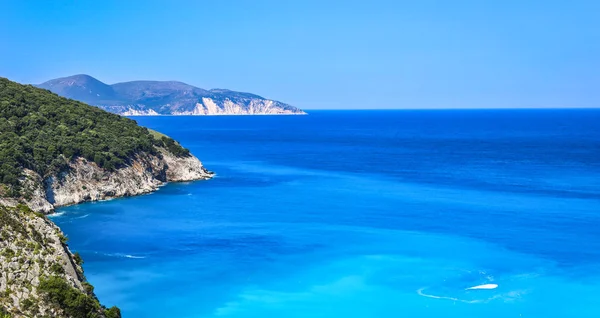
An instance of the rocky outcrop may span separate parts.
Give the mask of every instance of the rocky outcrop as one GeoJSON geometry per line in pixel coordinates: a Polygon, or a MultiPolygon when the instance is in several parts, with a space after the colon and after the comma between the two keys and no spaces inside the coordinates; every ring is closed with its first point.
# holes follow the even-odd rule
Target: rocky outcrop
{"type": "Polygon", "coordinates": [[[53,205],[46,199],[46,192],[43,185],[43,181],[40,175],[33,171],[28,169],[24,169],[21,184],[24,190],[24,195],[22,198],[6,197],[0,197],[0,205],[15,207],[20,203],[25,202],[32,210],[47,213],[53,211],[54,209],[53,205]]]}
{"type": "MultiPolygon", "coordinates": [[[[2,140],[0,199],[0,318],[15,317],[55,317],[120,318],[120,309],[102,307],[93,292],[92,286],[85,281],[79,255],[70,252],[66,244],[66,236],[43,214],[53,211],[56,207],[84,202],[141,194],[153,191],[166,182],[208,179],[213,175],[189,151],[167,136],[138,126],[133,120],[110,114],[85,104],[59,97],[49,92],[29,86],[20,85],[0,77],[0,100],[2,140]]],[[[68,82],[65,91],[87,94],[83,86],[74,86],[68,82]]],[[[97,96],[114,97],[111,87],[99,88],[97,96]]],[[[100,84],[87,79],[86,86],[100,84]]]]}
{"type": "Polygon", "coordinates": [[[124,111],[122,111],[118,114],[125,116],[154,116],[161,115],[152,109],[146,110],[137,110],[131,107],[124,111]]]}
{"type": "Polygon", "coordinates": [[[170,114],[175,115],[282,115],[305,114],[304,112],[299,112],[293,111],[286,107],[287,105],[276,101],[264,99],[250,99],[243,101],[235,101],[227,99],[220,101],[205,97],[198,102],[192,110],[175,111],[170,114]]]}
{"type": "Polygon", "coordinates": [[[205,180],[212,177],[213,173],[207,170],[195,156],[178,157],[172,154],[165,149],[159,147],[157,155],[141,153],[131,160],[129,164],[113,171],[109,171],[101,168],[95,163],[82,158],[77,158],[71,161],[68,168],[54,175],[49,176],[43,179],[36,173],[30,170],[25,170],[22,184],[26,194],[21,199],[5,198],[0,198],[0,204],[15,207],[19,202],[23,202],[34,211],[49,213],[58,207],[90,201],[104,200],[119,197],[132,196],[152,192],[167,182],[176,182],[200,180],[205,180]]]}
{"type": "Polygon", "coordinates": [[[98,302],[91,287],[85,280],[80,258],[72,253],[66,244],[67,239],[57,226],[48,220],[44,215],[34,212],[23,204],[13,208],[0,206],[0,276],[0,311],[13,317],[68,317],[74,310],[80,313],[84,312],[96,317],[105,317],[105,311],[98,302]],[[77,304],[64,305],[59,302],[77,299],[77,304]]]}
{"type": "Polygon", "coordinates": [[[164,161],[168,168],[166,170],[166,180],[174,182],[182,182],[194,180],[204,180],[212,177],[214,174],[201,165],[198,159],[194,156],[184,157],[176,157],[164,149],[160,149],[164,161]]]}
{"type": "Polygon", "coordinates": [[[106,170],[83,158],[76,158],[70,161],[68,167],[59,173],[43,178],[33,171],[25,169],[21,182],[23,195],[20,199],[0,196],[0,317],[91,317],[108,318],[121,317],[117,307],[108,309],[101,306],[93,293],[93,288],[85,280],[80,258],[69,251],[64,234],[41,212],[48,213],[60,206],[125,196],[131,196],[155,191],[161,185],[167,182],[201,180],[211,178],[213,174],[204,168],[201,162],[192,155],[178,157],[163,148],[157,148],[157,154],[139,153],[125,166],[113,171],[106,170]]]}

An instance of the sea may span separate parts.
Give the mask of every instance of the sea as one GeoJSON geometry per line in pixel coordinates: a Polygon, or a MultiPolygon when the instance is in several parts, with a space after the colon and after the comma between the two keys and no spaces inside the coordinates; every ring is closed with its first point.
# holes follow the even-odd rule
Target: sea
{"type": "Polygon", "coordinates": [[[83,256],[85,273],[104,306],[117,305],[125,318],[206,317],[537,317],[549,318],[600,317],[600,109],[525,110],[413,110],[311,111],[305,116],[203,116],[131,117],[140,124],[169,135],[191,150],[216,175],[213,180],[168,184],[153,194],[64,207],[51,217],[68,236],[70,248],[83,256]]]}

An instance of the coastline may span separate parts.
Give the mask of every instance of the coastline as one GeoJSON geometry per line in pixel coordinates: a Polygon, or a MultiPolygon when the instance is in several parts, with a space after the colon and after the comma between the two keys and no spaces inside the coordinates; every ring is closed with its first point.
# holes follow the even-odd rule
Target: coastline
{"type": "Polygon", "coordinates": [[[62,213],[60,212],[56,212],[57,209],[65,207],[73,206],[86,203],[96,202],[100,202],[109,201],[117,199],[122,199],[140,196],[152,194],[168,184],[175,183],[189,183],[203,181],[207,181],[213,179],[216,174],[211,171],[212,174],[206,178],[201,178],[188,180],[170,181],[164,182],[156,186],[156,188],[133,194],[129,194],[113,196],[104,197],[100,199],[84,200],[67,204],[61,205],[54,205],[54,209],[49,212],[45,213],[46,216],[51,216],[62,213]]]}
{"type": "MultiPolygon", "coordinates": [[[[89,194],[102,188],[106,189],[114,179],[107,179],[96,188],[84,188],[88,195],[69,197],[77,200],[51,204],[46,200],[47,205],[42,205],[46,191],[36,191],[36,195],[42,196],[27,202],[33,206],[28,206],[17,200],[7,199],[0,200],[0,221],[3,231],[3,240],[0,240],[0,247],[3,252],[0,255],[0,268],[4,274],[0,276],[0,283],[6,296],[0,308],[0,314],[9,313],[18,316],[68,316],[79,315],[82,311],[98,313],[100,317],[121,317],[119,308],[115,307],[108,308],[101,305],[93,291],[93,287],[84,276],[83,261],[77,252],[72,252],[68,243],[68,238],[53,218],[61,215],[65,212],[57,212],[58,208],[89,202],[136,196],[152,193],[168,183],[201,181],[211,179],[215,174],[205,169],[196,157],[190,156],[187,160],[195,163],[196,171],[185,165],[174,165],[179,171],[167,172],[167,164],[161,171],[166,180],[153,179],[152,187],[140,189],[136,192],[123,192],[108,196],[93,196],[89,194]],[[85,306],[63,307],[63,303],[55,303],[54,300],[62,297],[74,297],[86,304],[85,306]],[[35,210],[31,207],[38,208],[51,208],[43,210],[35,210]]],[[[73,182],[66,189],[74,187],[82,188],[79,182],[73,182]]],[[[77,172],[82,166],[76,166],[72,169],[77,172]]],[[[146,170],[135,169],[139,174],[146,170]]],[[[112,176],[121,175],[115,171],[112,176]]],[[[43,184],[38,182],[38,190],[43,184]]]]}
{"type": "Polygon", "coordinates": [[[159,153],[154,155],[143,153],[136,155],[128,165],[114,170],[106,170],[95,163],[82,158],[78,158],[71,161],[67,169],[43,178],[32,170],[25,170],[27,177],[22,181],[25,191],[30,195],[19,198],[0,198],[0,204],[14,207],[21,203],[25,204],[34,211],[46,214],[52,213],[56,208],[87,202],[146,194],[156,191],[159,187],[169,182],[186,182],[211,179],[215,173],[206,169],[197,157],[192,155],[185,157],[177,157],[165,149],[159,148],[159,153]]]}
{"type": "Polygon", "coordinates": [[[119,113],[119,115],[127,117],[143,117],[147,116],[158,117],[192,117],[215,116],[297,116],[310,115],[306,112],[301,113],[260,113],[252,114],[246,113],[228,114],[224,113],[210,114],[127,114],[119,113]]]}

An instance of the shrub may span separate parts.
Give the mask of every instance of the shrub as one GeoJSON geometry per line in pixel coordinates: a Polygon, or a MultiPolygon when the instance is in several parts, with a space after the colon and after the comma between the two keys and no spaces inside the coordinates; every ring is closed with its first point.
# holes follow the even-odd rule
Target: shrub
{"type": "Polygon", "coordinates": [[[56,276],[52,276],[50,277],[42,278],[38,287],[38,290],[45,301],[54,306],[63,310],[68,317],[79,318],[85,318],[100,317],[99,313],[100,307],[98,301],[90,296],[85,294],[68,284],[63,278],[56,276]]]}
{"type": "Polygon", "coordinates": [[[34,302],[29,298],[22,300],[20,305],[24,310],[28,310],[31,309],[32,306],[33,308],[34,302]]]}
{"type": "Polygon", "coordinates": [[[9,259],[10,259],[16,255],[14,251],[10,248],[6,247],[7,248],[4,248],[0,254],[1,255],[6,258],[9,259]]]}
{"type": "Polygon", "coordinates": [[[50,271],[55,274],[64,274],[65,272],[63,266],[58,263],[53,263],[50,267],[50,271]]]}
{"type": "Polygon", "coordinates": [[[115,306],[105,310],[105,314],[106,318],[121,318],[121,313],[119,308],[115,306]]]}
{"type": "Polygon", "coordinates": [[[7,312],[5,308],[0,307],[0,318],[10,318],[12,317],[8,311],[7,312]]]}
{"type": "Polygon", "coordinates": [[[66,245],[68,241],[68,239],[64,234],[60,233],[59,232],[58,236],[61,243],[61,244],[66,245]]]}
{"type": "Polygon", "coordinates": [[[86,294],[71,286],[67,283],[65,279],[57,276],[49,276],[41,279],[38,288],[40,294],[44,300],[54,307],[62,309],[67,317],[78,318],[97,318],[101,317],[100,313],[103,312],[106,318],[121,318],[120,308],[114,307],[107,309],[101,306],[96,298],[92,295],[86,294]]]}
{"type": "Polygon", "coordinates": [[[85,291],[88,295],[92,295],[94,291],[94,286],[87,282],[83,282],[82,285],[83,286],[85,291]]]}
{"type": "Polygon", "coordinates": [[[82,266],[84,262],[79,253],[80,252],[76,252],[73,254],[73,258],[76,264],[82,266]]]}

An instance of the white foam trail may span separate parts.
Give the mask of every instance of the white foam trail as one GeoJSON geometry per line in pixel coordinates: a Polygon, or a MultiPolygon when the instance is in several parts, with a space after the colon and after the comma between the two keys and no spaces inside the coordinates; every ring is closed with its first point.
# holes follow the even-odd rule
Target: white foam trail
{"type": "Polygon", "coordinates": [[[424,293],[425,288],[422,288],[417,291],[419,295],[430,298],[437,299],[442,299],[456,301],[466,303],[478,303],[483,302],[488,300],[464,300],[452,297],[442,296],[438,296],[424,293]]]}
{"type": "Polygon", "coordinates": [[[65,214],[65,212],[54,212],[56,213],[49,214],[48,217],[57,217],[61,216],[65,214]]]}
{"type": "Polygon", "coordinates": [[[496,284],[482,284],[484,285],[479,285],[467,288],[464,290],[488,290],[497,288],[499,286],[496,284]]]}
{"type": "Polygon", "coordinates": [[[94,252],[97,254],[106,255],[104,256],[113,257],[118,257],[134,259],[144,259],[147,257],[143,256],[137,256],[129,254],[115,253],[104,253],[94,252]]]}
{"type": "Polygon", "coordinates": [[[76,219],[80,219],[88,217],[90,214],[86,214],[84,215],[79,217],[73,218],[76,219]]]}
{"type": "Polygon", "coordinates": [[[439,296],[423,293],[426,288],[422,288],[416,291],[421,296],[430,298],[435,299],[451,300],[456,302],[460,302],[469,304],[480,303],[486,303],[492,300],[504,297],[501,295],[495,295],[489,298],[485,299],[466,300],[453,297],[445,296],[439,296]]]}
{"type": "Polygon", "coordinates": [[[138,259],[143,259],[146,257],[141,256],[137,256],[126,254],[123,256],[127,258],[138,259]]]}

